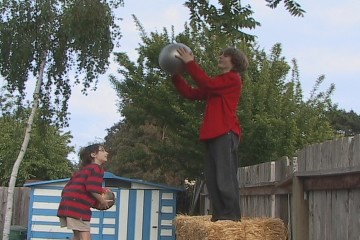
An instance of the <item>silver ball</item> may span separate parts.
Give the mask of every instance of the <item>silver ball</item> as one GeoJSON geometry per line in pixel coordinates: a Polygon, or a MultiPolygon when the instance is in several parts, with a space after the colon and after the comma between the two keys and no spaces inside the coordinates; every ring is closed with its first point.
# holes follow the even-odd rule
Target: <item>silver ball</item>
{"type": "Polygon", "coordinates": [[[191,52],[190,48],[184,44],[180,43],[173,43],[166,45],[161,51],[159,55],[159,64],[161,68],[161,69],[170,74],[174,74],[180,71],[184,71],[184,64],[181,60],[177,58],[178,54],[177,49],[182,48],[186,48],[188,52],[189,51],[191,52]]]}

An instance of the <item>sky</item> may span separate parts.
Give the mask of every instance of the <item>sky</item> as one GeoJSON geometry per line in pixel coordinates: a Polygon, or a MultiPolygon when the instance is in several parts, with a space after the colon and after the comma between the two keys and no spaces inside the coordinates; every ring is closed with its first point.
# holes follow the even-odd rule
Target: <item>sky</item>
{"type": "MultiPolygon", "coordinates": [[[[344,0],[340,1],[322,0],[311,1],[296,0],[306,12],[303,18],[291,16],[285,9],[282,3],[275,9],[267,8],[265,0],[243,0],[242,4],[250,4],[254,12],[253,17],[262,25],[250,33],[257,35],[257,44],[268,53],[274,44],[281,43],[284,56],[289,63],[295,57],[299,66],[301,84],[306,99],[318,76],[325,74],[325,80],[321,89],[325,90],[333,83],[335,87],[335,92],[332,96],[332,100],[342,109],[348,111],[352,110],[360,115],[360,102],[357,96],[360,88],[360,0],[344,0]]],[[[116,72],[117,64],[112,62],[107,73],[99,79],[97,90],[85,96],[81,94],[80,87],[73,89],[69,104],[70,119],[71,117],[69,129],[74,137],[72,142],[76,150],[93,142],[102,142],[107,133],[106,129],[110,128],[121,119],[117,106],[119,100],[108,79],[108,74],[112,73],[121,78],[116,72]]],[[[161,32],[164,27],[169,29],[173,24],[176,33],[182,31],[184,23],[188,20],[189,13],[187,8],[183,6],[184,0],[161,0],[143,1],[125,0],[125,6],[117,11],[118,16],[123,19],[120,23],[121,30],[123,37],[119,40],[120,46],[117,50],[127,52],[133,62],[137,58],[136,49],[140,40],[139,33],[136,28],[131,15],[135,14],[148,33],[157,30],[161,32]]],[[[70,160],[77,161],[77,155],[70,155],[70,160]]]]}

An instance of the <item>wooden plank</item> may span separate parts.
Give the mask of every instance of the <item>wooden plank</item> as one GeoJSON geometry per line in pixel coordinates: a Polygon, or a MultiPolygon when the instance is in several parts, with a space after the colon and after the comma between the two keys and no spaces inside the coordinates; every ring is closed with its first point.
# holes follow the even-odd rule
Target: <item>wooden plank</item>
{"type": "Polygon", "coordinates": [[[349,154],[349,162],[350,166],[360,166],[360,134],[359,134],[355,136],[351,139],[349,154]]]}
{"type": "Polygon", "coordinates": [[[242,203],[242,216],[251,216],[252,213],[253,215],[253,209],[251,208],[251,204],[252,202],[250,197],[248,196],[244,196],[241,201],[242,203]]]}
{"type": "Polygon", "coordinates": [[[326,191],[318,191],[314,192],[310,192],[309,195],[309,240],[325,239],[329,240],[329,228],[331,221],[331,194],[326,191]]]}
{"type": "Polygon", "coordinates": [[[302,171],[300,172],[306,171],[306,148],[303,149],[298,151],[297,154],[297,164],[298,168],[297,171],[302,171]]]}
{"type": "Polygon", "coordinates": [[[261,164],[257,165],[255,165],[253,171],[254,169],[253,173],[252,180],[253,183],[260,183],[262,179],[260,179],[260,168],[261,164]]]}
{"type": "Polygon", "coordinates": [[[320,191],[318,195],[319,196],[318,203],[321,207],[321,211],[319,220],[320,222],[320,226],[322,226],[318,229],[316,229],[318,232],[317,236],[319,236],[318,240],[319,239],[327,239],[331,240],[332,236],[329,230],[333,227],[331,222],[333,217],[332,206],[332,192],[330,191],[320,191]]]}
{"type": "MultiPolygon", "coordinates": [[[[27,227],[28,219],[29,202],[30,194],[30,189],[26,187],[15,187],[14,192],[14,200],[12,218],[11,224],[13,225],[17,225],[25,227],[27,227]]],[[[0,187],[0,232],[2,232],[4,223],[7,195],[8,188],[6,187],[0,187]]]]}
{"type": "MultiPolygon", "coordinates": [[[[270,199],[270,204],[271,208],[270,212],[272,218],[274,218],[276,213],[276,201],[275,194],[271,194],[270,199]]],[[[276,168],[276,166],[275,162],[271,162],[270,165],[270,181],[273,182],[275,181],[276,176],[275,172],[276,168]]]]}
{"type": "MultiPolygon", "coordinates": [[[[301,172],[297,172],[293,175],[303,178],[305,182],[305,186],[306,190],[318,190],[335,189],[339,189],[358,188],[360,179],[360,167],[351,167],[343,169],[335,169],[320,171],[301,172]]],[[[285,194],[290,192],[292,182],[293,178],[288,178],[280,182],[260,183],[256,185],[243,185],[242,190],[244,194],[248,194],[252,195],[257,194],[261,194],[262,188],[265,194],[285,194]],[[276,191],[272,186],[278,188],[276,191]]]]}
{"type": "Polygon", "coordinates": [[[279,181],[286,177],[288,170],[287,170],[290,166],[291,162],[288,157],[283,157],[280,160],[276,161],[275,162],[275,181],[279,181]]]}
{"type": "Polygon", "coordinates": [[[305,149],[306,154],[305,157],[305,163],[306,161],[305,168],[306,166],[305,171],[313,170],[313,164],[312,153],[312,149],[313,145],[311,145],[306,148],[305,149]]]}
{"type": "Polygon", "coordinates": [[[359,173],[360,171],[360,165],[357,166],[349,167],[338,169],[327,169],[311,171],[301,172],[297,172],[293,174],[298,177],[317,176],[322,176],[339,175],[348,174],[359,173]]]}
{"type": "Polygon", "coordinates": [[[316,170],[323,169],[323,161],[322,150],[325,146],[326,148],[326,144],[320,143],[318,144],[314,144],[310,146],[310,152],[309,165],[308,163],[309,169],[308,167],[307,171],[312,170],[312,171],[316,170]]]}
{"type": "Polygon", "coordinates": [[[241,173],[238,175],[239,181],[239,187],[240,187],[246,184],[246,171],[247,167],[241,167],[239,171],[241,173]]]}
{"type": "Polygon", "coordinates": [[[341,156],[340,156],[342,149],[341,150],[342,146],[343,138],[340,138],[332,140],[329,146],[329,160],[327,164],[326,165],[326,169],[332,169],[336,168],[341,165],[342,165],[341,160],[341,156]]]}
{"type": "Polygon", "coordinates": [[[309,219],[308,214],[309,216],[308,200],[304,198],[304,191],[302,182],[300,178],[294,176],[292,192],[293,193],[292,200],[292,212],[293,234],[294,240],[308,240],[309,232],[309,219]]]}
{"type": "Polygon", "coordinates": [[[246,187],[240,188],[240,193],[242,196],[246,196],[265,195],[280,195],[287,194],[291,193],[291,185],[290,185],[287,187],[280,188],[273,185],[263,185],[265,186],[250,187],[246,187]]]}
{"type": "Polygon", "coordinates": [[[1,187],[0,190],[0,232],[4,231],[3,230],[3,229],[5,218],[6,201],[7,197],[7,188],[3,187],[1,187]]]}
{"type": "MultiPolygon", "coordinates": [[[[304,188],[306,191],[313,190],[328,190],[343,189],[360,188],[360,172],[357,168],[353,168],[342,171],[332,171],[326,172],[321,175],[296,174],[295,176],[303,178],[304,183],[304,188]]],[[[245,185],[240,188],[241,194],[246,195],[261,195],[282,194],[286,194],[291,193],[291,189],[292,179],[287,179],[283,182],[277,182],[261,183],[257,185],[245,185]]],[[[321,174],[321,172],[312,172],[312,174],[321,174]]]]}
{"type": "MultiPolygon", "coordinates": [[[[348,191],[344,190],[342,191],[333,191],[331,192],[332,196],[332,204],[331,208],[332,214],[330,218],[327,219],[331,219],[331,225],[326,229],[326,232],[330,233],[328,237],[324,239],[330,239],[353,240],[348,238],[349,222],[349,196],[348,191]]],[[[331,209],[327,209],[328,211],[331,209]]]]}
{"type": "Polygon", "coordinates": [[[350,240],[355,239],[359,239],[360,234],[360,230],[359,226],[360,222],[360,200],[359,202],[360,196],[360,190],[356,189],[358,190],[350,190],[349,193],[349,226],[347,230],[348,230],[348,239],[350,240]]]}
{"type": "Polygon", "coordinates": [[[319,143],[319,146],[318,150],[321,154],[321,158],[319,153],[318,152],[320,159],[320,163],[317,169],[315,170],[322,170],[330,168],[329,166],[328,168],[328,164],[332,162],[331,157],[332,141],[325,141],[327,142],[319,143]]]}
{"type": "Polygon", "coordinates": [[[308,239],[310,240],[315,239],[315,217],[317,209],[316,201],[314,199],[314,195],[311,191],[308,195],[308,202],[309,220],[309,226],[308,239]]]}
{"type": "Polygon", "coordinates": [[[249,172],[250,168],[249,167],[245,167],[244,170],[244,184],[246,184],[250,183],[249,176],[249,172]]]}
{"type": "Polygon", "coordinates": [[[321,224],[320,220],[322,212],[321,207],[321,202],[319,205],[319,199],[321,199],[321,192],[314,192],[309,194],[309,217],[310,215],[309,224],[309,240],[311,240],[322,239],[319,233],[321,228],[321,224]]]}
{"type": "Polygon", "coordinates": [[[291,209],[290,211],[291,202],[290,204],[291,199],[291,195],[289,194],[285,195],[276,195],[277,207],[276,217],[282,219],[289,229],[291,227],[290,224],[290,219],[291,209]]]}
{"type": "Polygon", "coordinates": [[[339,167],[339,168],[350,167],[350,147],[352,140],[353,139],[348,137],[346,138],[342,138],[341,149],[341,155],[340,153],[339,157],[341,164],[339,167]]]}
{"type": "Polygon", "coordinates": [[[336,149],[338,145],[336,143],[337,140],[335,139],[333,140],[328,141],[327,152],[327,162],[324,163],[323,168],[326,169],[335,169],[336,167],[335,154],[337,150],[336,149]]]}
{"type": "Polygon", "coordinates": [[[305,178],[303,179],[304,183],[304,187],[305,191],[314,190],[325,190],[346,189],[353,189],[360,188],[360,173],[355,174],[340,175],[328,176],[317,177],[309,178],[305,178]]]}

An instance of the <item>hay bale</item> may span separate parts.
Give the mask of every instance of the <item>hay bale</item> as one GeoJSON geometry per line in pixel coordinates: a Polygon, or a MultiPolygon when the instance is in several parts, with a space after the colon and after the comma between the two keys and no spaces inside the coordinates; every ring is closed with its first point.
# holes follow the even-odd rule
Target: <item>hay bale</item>
{"type": "Polygon", "coordinates": [[[227,221],[210,222],[210,216],[194,216],[178,215],[175,219],[174,223],[176,230],[176,239],[179,240],[232,240],[287,240],[287,230],[282,220],[277,218],[242,218],[241,222],[227,221]]]}

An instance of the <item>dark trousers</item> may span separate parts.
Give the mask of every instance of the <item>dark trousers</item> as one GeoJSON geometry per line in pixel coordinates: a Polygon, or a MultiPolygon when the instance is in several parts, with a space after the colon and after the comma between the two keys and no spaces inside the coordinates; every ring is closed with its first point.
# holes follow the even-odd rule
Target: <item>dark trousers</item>
{"type": "Polygon", "coordinates": [[[213,209],[212,220],[240,220],[241,216],[239,198],[239,189],[237,177],[238,159],[237,149],[239,144],[239,138],[235,133],[231,132],[216,138],[206,141],[205,170],[205,179],[213,209]]]}

